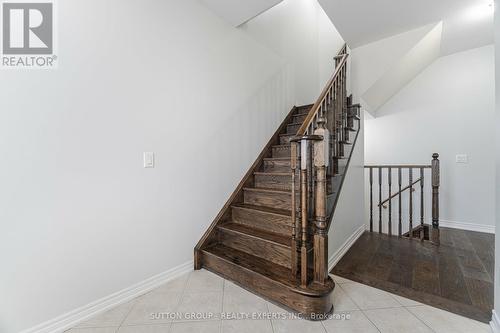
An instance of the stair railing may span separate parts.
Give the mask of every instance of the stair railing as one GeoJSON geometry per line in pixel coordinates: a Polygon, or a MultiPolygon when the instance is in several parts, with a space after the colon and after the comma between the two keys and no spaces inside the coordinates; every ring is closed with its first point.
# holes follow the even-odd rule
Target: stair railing
{"type": "Polygon", "coordinates": [[[392,237],[393,229],[393,216],[392,218],[393,207],[392,200],[398,197],[398,205],[397,228],[399,237],[407,236],[409,239],[417,238],[421,240],[431,240],[434,244],[439,244],[439,203],[440,169],[439,154],[435,153],[432,157],[432,161],[430,165],[368,165],[364,168],[368,170],[370,202],[370,209],[369,222],[370,232],[374,232],[374,178],[377,177],[378,189],[378,203],[377,207],[378,211],[378,233],[383,233],[385,225],[387,226],[387,234],[392,237]],[[432,230],[426,230],[425,221],[425,170],[430,170],[431,182],[432,218],[432,230]],[[420,212],[419,221],[414,221],[414,193],[419,183],[420,191],[420,212]],[[403,204],[402,195],[408,190],[408,217],[403,226],[403,204]],[[393,193],[393,184],[394,178],[397,178],[397,191],[393,193]],[[384,219],[383,208],[387,209],[387,224],[384,223],[384,219]],[[388,198],[383,201],[383,189],[385,186],[388,198]],[[403,187],[404,179],[407,173],[408,180],[407,185],[403,187]],[[419,177],[414,181],[414,170],[419,177]],[[402,171],[406,171],[404,177],[402,171]],[[414,236],[418,233],[418,237],[414,236]]]}
{"type": "Polygon", "coordinates": [[[336,174],[338,170],[337,157],[343,156],[343,144],[348,138],[349,121],[347,103],[347,47],[345,44],[335,58],[336,66],[334,73],[314,105],[309,112],[296,135],[291,141],[292,196],[291,205],[292,233],[291,255],[292,263],[292,276],[299,278],[301,286],[305,288],[311,281],[310,271],[311,265],[313,282],[323,285],[328,282],[328,231],[330,214],[333,210],[327,199],[328,193],[328,180],[336,174]]]}

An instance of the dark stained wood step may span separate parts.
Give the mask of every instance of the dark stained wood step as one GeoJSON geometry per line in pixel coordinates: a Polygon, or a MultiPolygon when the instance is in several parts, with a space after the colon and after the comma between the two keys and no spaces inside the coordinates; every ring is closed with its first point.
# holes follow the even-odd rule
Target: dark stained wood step
{"type": "Polygon", "coordinates": [[[290,158],[291,154],[290,148],[290,144],[286,144],[288,145],[276,145],[272,146],[272,157],[275,158],[279,158],[286,157],[290,158]]]}
{"type": "MultiPolygon", "coordinates": [[[[291,180],[292,172],[255,172],[255,188],[266,188],[271,189],[286,190],[290,191],[292,187],[291,184],[291,180]]],[[[299,184],[298,178],[295,185],[295,188],[298,188],[299,184]]]]}
{"type": "MultiPolygon", "coordinates": [[[[334,286],[333,282],[330,277],[324,286],[312,283],[305,289],[301,288],[297,282],[297,278],[292,278],[291,270],[285,267],[247,253],[218,244],[203,250],[203,254],[219,258],[219,259],[235,265],[234,269],[240,268],[248,273],[255,273],[268,280],[276,282],[276,287],[287,287],[299,294],[317,297],[326,296],[332,291],[334,286]]],[[[228,271],[225,269],[216,272],[222,272],[222,276],[228,276],[223,273],[228,271]]],[[[254,286],[255,282],[247,284],[239,284],[243,286],[248,285],[254,286]]],[[[235,278],[231,280],[237,281],[235,278]]]]}
{"type": "Polygon", "coordinates": [[[270,207],[250,205],[248,204],[236,204],[232,206],[232,222],[239,223],[255,228],[267,230],[271,232],[278,233],[289,236],[291,236],[292,229],[291,212],[288,210],[278,209],[270,207]]]}
{"type": "Polygon", "coordinates": [[[219,228],[226,230],[230,232],[237,233],[247,237],[251,237],[257,240],[261,240],[278,245],[281,245],[289,248],[291,241],[291,237],[284,235],[257,228],[256,228],[241,224],[232,222],[228,222],[220,226],[219,228]]]}
{"type": "Polygon", "coordinates": [[[294,134],[280,134],[279,139],[280,137],[280,145],[284,145],[289,144],[291,139],[297,135],[294,134]]]}
{"type": "Polygon", "coordinates": [[[271,189],[253,188],[244,188],[244,203],[254,205],[272,207],[282,209],[291,210],[291,192],[287,191],[271,189]]]}
{"type": "Polygon", "coordinates": [[[302,125],[303,122],[300,122],[296,123],[291,123],[287,125],[287,131],[286,133],[291,135],[295,135],[299,129],[302,125]]]}
{"type": "Polygon", "coordinates": [[[221,233],[219,238],[221,244],[230,248],[238,250],[288,268],[291,268],[291,248],[290,250],[291,237],[286,236],[246,226],[242,224],[234,223],[227,223],[217,227],[221,233]]]}
{"type": "Polygon", "coordinates": [[[294,115],[292,119],[292,123],[298,123],[302,124],[306,118],[307,117],[307,113],[303,114],[297,115],[294,115]]]}
{"type": "Polygon", "coordinates": [[[291,172],[291,160],[289,155],[288,157],[274,158],[265,158],[264,161],[264,172],[291,172]]]}

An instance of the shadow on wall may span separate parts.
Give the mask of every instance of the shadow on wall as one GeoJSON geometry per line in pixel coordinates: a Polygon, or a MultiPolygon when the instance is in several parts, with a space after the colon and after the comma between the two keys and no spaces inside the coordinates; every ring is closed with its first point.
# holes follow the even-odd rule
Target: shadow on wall
{"type": "MultiPolygon", "coordinates": [[[[294,105],[294,74],[293,67],[286,65],[266,82],[249,98],[237,109],[230,113],[228,117],[218,122],[219,126],[207,132],[207,138],[200,142],[199,153],[195,158],[200,161],[204,161],[199,167],[204,168],[202,172],[194,173],[194,177],[200,178],[190,184],[202,190],[199,199],[208,198],[223,198],[223,201],[203,206],[208,210],[197,213],[203,216],[210,216],[213,220],[241,179],[284,118],[294,105]],[[226,181],[214,183],[210,175],[215,173],[226,175],[226,181]],[[217,159],[213,159],[213,156],[221,156],[217,159]]],[[[207,226],[212,222],[205,219],[202,223],[207,226]]],[[[206,228],[200,228],[200,237],[206,228]]]]}

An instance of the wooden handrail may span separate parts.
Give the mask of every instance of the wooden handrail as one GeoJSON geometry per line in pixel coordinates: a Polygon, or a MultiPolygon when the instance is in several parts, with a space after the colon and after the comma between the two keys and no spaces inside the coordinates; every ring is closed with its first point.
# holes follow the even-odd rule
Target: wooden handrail
{"type": "MultiPolygon", "coordinates": [[[[314,118],[317,114],[328,92],[331,88],[334,83],[339,76],[347,60],[348,54],[341,54],[342,57],[332,77],[328,82],[318,99],[312,107],[302,125],[297,132],[297,136],[301,136],[305,135],[307,130],[314,118]]],[[[345,44],[341,51],[345,49],[345,44]]]]}
{"type": "Polygon", "coordinates": [[[403,169],[407,168],[411,168],[416,169],[425,168],[429,169],[432,168],[432,165],[408,165],[404,164],[406,165],[366,165],[363,167],[367,169],[372,168],[376,169],[379,168],[395,168],[393,169],[399,168],[403,168],[403,169]]]}
{"type": "Polygon", "coordinates": [[[347,80],[347,46],[343,45],[335,60],[335,70],[319,97],[307,114],[296,134],[290,141],[292,181],[291,188],[291,207],[292,239],[291,246],[292,276],[299,279],[301,287],[307,288],[312,276],[314,284],[323,285],[328,284],[328,230],[330,218],[327,206],[328,202],[327,186],[329,178],[338,170],[330,167],[334,157],[344,157],[343,144],[347,143],[349,130],[353,130],[348,119],[354,117],[348,113],[347,80]],[[313,273],[310,277],[311,259],[309,255],[312,246],[313,273]]]}
{"type": "Polygon", "coordinates": [[[419,179],[415,181],[410,185],[408,185],[401,190],[396,193],[392,195],[388,198],[381,202],[378,206],[383,206],[383,208],[387,208],[387,206],[385,206],[385,204],[400,194],[411,188],[422,180],[420,177],[419,179]]]}
{"type": "MultiPolygon", "coordinates": [[[[407,226],[409,230],[414,230],[414,192],[416,192],[415,186],[420,183],[420,218],[419,220],[420,240],[430,240],[435,244],[439,244],[439,199],[440,177],[440,169],[439,154],[433,153],[431,164],[403,164],[365,165],[364,168],[368,170],[369,180],[369,200],[370,205],[369,214],[369,222],[370,232],[374,232],[374,222],[378,222],[378,232],[380,233],[384,232],[384,214],[382,214],[382,209],[388,209],[387,220],[387,235],[392,236],[392,199],[398,198],[397,213],[398,237],[403,237],[402,193],[409,190],[408,205],[408,215],[407,226]],[[425,170],[430,170],[432,190],[432,230],[425,223],[425,207],[424,203],[425,199],[425,170]],[[378,221],[374,217],[374,210],[375,206],[374,201],[374,169],[378,174],[377,181],[375,185],[378,189],[378,221]],[[393,184],[393,171],[397,170],[397,192],[393,194],[392,188],[393,184]],[[403,187],[403,170],[407,170],[408,185],[403,187]],[[383,185],[387,187],[387,199],[382,201],[383,185]],[[419,179],[414,178],[415,169],[420,175],[419,179]]],[[[409,232],[409,239],[416,237],[413,233],[409,232]]]]}

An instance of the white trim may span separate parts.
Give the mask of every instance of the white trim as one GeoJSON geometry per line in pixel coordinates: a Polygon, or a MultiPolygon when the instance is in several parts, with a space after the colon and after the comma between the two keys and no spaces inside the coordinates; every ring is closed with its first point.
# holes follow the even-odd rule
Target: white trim
{"type": "Polygon", "coordinates": [[[358,228],[342,245],[329,259],[328,262],[328,271],[330,272],[333,268],[347,252],[350,248],[363,233],[366,229],[366,225],[364,224],[358,228]]]}
{"type": "Polygon", "coordinates": [[[494,234],[495,232],[495,226],[493,225],[487,225],[470,223],[453,221],[445,220],[440,220],[439,222],[439,226],[459,229],[466,230],[481,232],[490,233],[494,234]]]}
{"type": "Polygon", "coordinates": [[[490,322],[490,326],[492,330],[493,333],[500,333],[500,319],[498,316],[498,315],[494,309],[492,312],[492,319],[490,322]]]}
{"type": "Polygon", "coordinates": [[[20,333],[59,333],[64,331],[91,317],[104,312],[107,310],[148,292],[173,279],[183,274],[190,272],[193,268],[193,261],[189,261],[162,273],[135,284],[129,287],[81,307],[55,318],[23,331],[20,333]]]}

